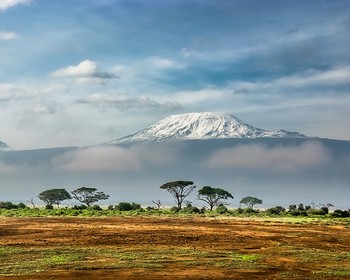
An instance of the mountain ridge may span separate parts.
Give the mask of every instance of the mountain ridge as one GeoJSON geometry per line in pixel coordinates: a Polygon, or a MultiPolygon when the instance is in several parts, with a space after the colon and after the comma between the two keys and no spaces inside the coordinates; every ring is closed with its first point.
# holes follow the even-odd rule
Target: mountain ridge
{"type": "Polygon", "coordinates": [[[192,113],[173,115],[163,119],[151,126],[133,134],[110,141],[109,144],[126,144],[150,142],[160,142],[172,140],[197,140],[220,139],[228,139],[239,138],[243,139],[250,138],[306,138],[306,136],[297,132],[291,132],[284,130],[278,130],[270,131],[254,127],[244,122],[231,114],[216,113],[210,112],[205,112],[201,113],[192,113]]]}

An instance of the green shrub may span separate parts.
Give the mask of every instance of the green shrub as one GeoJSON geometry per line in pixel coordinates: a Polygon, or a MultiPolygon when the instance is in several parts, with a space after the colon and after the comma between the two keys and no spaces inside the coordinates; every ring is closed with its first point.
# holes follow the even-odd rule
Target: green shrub
{"type": "Polygon", "coordinates": [[[77,210],[84,210],[88,208],[86,205],[82,204],[80,205],[74,205],[72,208],[72,209],[77,210]]]}
{"type": "Polygon", "coordinates": [[[194,214],[202,212],[200,210],[200,209],[191,205],[188,206],[182,209],[182,212],[190,214],[194,214]]]}
{"type": "Polygon", "coordinates": [[[278,215],[285,211],[285,208],[281,206],[275,206],[277,207],[270,208],[265,211],[269,214],[273,214],[278,215]]]}
{"type": "Polygon", "coordinates": [[[18,207],[15,205],[11,202],[0,202],[0,209],[15,209],[18,207]]]}
{"type": "Polygon", "coordinates": [[[345,218],[350,217],[350,211],[343,210],[337,209],[338,210],[334,210],[334,212],[330,214],[331,217],[338,218],[345,218]]]}
{"type": "Polygon", "coordinates": [[[228,211],[227,207],[221,204],[217,206],[216,211],[217,213],[222,214],[227,213],[228,211]]]}
{"type": "Polygon", "coordinates": [[[291,210],[293,211],[289,211],[289,214],[293,216],[308,216],[307,212],[305,211],[295,210],[291,210]]]}
{"type": "Polygon", "coordinates": [[[320,210],[322,210],[325,214],[329,214],[329,208],[325,206],[321,207],[320,210]]]}
{"type": "Polygon", "coordinates": [[[174,206],[172,207],[171,207],[170,211],[172,212],[176,212],[176,213],[180,211],[181,209],[178,207],[174,206]]]}
{"type": "Polygon", "coordinates": [[[28,207],[23,203],[22,202],[18,204],[17,207],[19,209],[24,209],[28,207]]]}
{"type": "Polygon", "coordinates": [[[54,209],[53,205],[49,204],[47,205],[45,205],[45,209],[47,210],[51,210],[54,209]]]}
{"type": "Polygon", "coordinates": [[[103,209],[98,205],[94,205],[89,208],[93,210],[101,211],[103,209]]]}
{"type": "MultiPolygon", "coordinates": [[[[327,213],[321,208],[321,209],[310,208],[312,209],[307,210],[307,214],[310,215],[326,215],[328,212],[327,210],[327,213]]],[[[326,209],[328,210],[328,208],[326,209]]]]}
{"type": "Polygon", "coordinates": [[[142,210],[141,205],[136,203],[122,202],[119,203],[119,204],[115,206],[115,210],[120,211],[125,211],[138,210],[142,210]]]}

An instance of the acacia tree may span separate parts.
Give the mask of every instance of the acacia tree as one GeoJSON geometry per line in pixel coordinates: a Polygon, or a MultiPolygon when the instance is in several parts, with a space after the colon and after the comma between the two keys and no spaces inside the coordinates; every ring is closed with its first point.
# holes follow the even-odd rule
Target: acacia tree
{"type": "Polygon", "coordinates": [[[209,205],[210,211],[212,211],[214,207],[219,205],[220,204],[226,204],[222,201],[231,198],[235,198],[230,193],[220,188],[213,188],[209,186],[204,186],[202,189],[198,190],[198,192],[197,199],[205,202],[209,205]]]}
{"type": "Polygon", "coordinates": [[[253,209],[254,205],[258,204],[262,204],[263,202],[262,200],[255,197],[248,196],[243,198],[242,198],[240,202],[241,205],[242,203],[247,205],[247,207],[253,209]]]}
{"type": "Polygon", "coordinates": [[[162,189],[164,189],[168,191],[174,198],[176,203],[179,210],[182,208],[182,204],[187,196],[191,193],[196,186],[193,186],[193,182],[191,181],[184,181],[178,180],[180,181],[175,181],[166,183],[159,187],[162,189]]]}
{"type": "Polygon", "coordinates": [[[157,210],[159,210],[161,208],[162,204],[162,202],[158,199],[159,200],[154,201],[156,200],[152,200],[152,203],[156,205],[157,206],[157,210]]]}
{"type": "Polygon", "coordinates": [[[56,204],[58,208],[62,201],[71,199],[72,198],[70,194],[64,189],[50,189],[40,193],[38,196],[38,198],[44,202],[47,206],[55,204],[56,204]]]}
{"type": "Polygon", "coordinates": [[[101,200],[105,200],[109,198],[109,195],[106,194],[102,192],[98,192],[96,188],[85,187],[81,187],[71,192],[73,197],[74,198],[80,202],[87,205],[87,207],[90,207],[92,204],[101,200]]]}

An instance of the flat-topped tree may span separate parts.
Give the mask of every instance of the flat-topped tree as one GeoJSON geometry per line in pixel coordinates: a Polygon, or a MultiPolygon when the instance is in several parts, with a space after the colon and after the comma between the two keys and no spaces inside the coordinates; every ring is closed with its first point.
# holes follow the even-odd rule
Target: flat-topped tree
{"type": "Polygon", "coordinates": [[[62,201],[71,199],[72,198],[70,194],[64,189],[50,189],[40,193],[38,196],[38,198],[44,202],[47,206],[55,204],[56,204],[58,208],[62,201]]]}
{"type": "Polygon", "coordinates": [[[106,194],[102,192],[98,192],[96,188],[86,187],[81,187],[71,192],[73,197],[74,198],[80,202],[87,205],[87,207],[90,207],[92,204],[101,200],[105,200],[109,198],[109,195],[106,194]]]}
{"type": "Polygon", "coordinates": [[[196,186],[193,186],[193,182],[191,181],[184,181],[178,180],[180,181],[175,181],[166,183],[159,187],[162,189],[164,189],[168,191],[174,198],[176,203],[179,210],[182,208],[182,204],[187,196],[191,193],[196,186]]]}
{"type": "Polygon", "coordinates": [[[262,204],[264,202],[260,199],[255,197],[248,196],[243,198],[242,198],[240,202],[241,205],[242,203],[247,205],[247,207],[253,209],[254,205],[258,204],[262,204]]]}
{"type": "Polygon", "coordinates": [[[204,186],[202,189],[198,190],[198,194],[197,199],[205,202],[209,205],[210,211],[212,211],[214,207],[219,205],[221,204],[225,204],[224,201],[230,198],[235,198],[230,193],[220,188],[213,188],[209,186],[204,186]]]}

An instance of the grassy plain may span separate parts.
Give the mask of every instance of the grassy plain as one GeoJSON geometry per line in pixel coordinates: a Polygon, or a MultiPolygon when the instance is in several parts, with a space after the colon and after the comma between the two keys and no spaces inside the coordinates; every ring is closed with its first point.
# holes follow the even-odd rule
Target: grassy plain
{"type": "Polygon", "coordinates": [[[207,217],[195,215],[177,216],[133,215],[135,216],[67,217],[0,217],[0,279],[93,279],[98,277],[102,279],[323,279],[350,279],[350,219],[328,219],[284,217],[279,218],[265,217],[237,217],[217,216],[207,217]]]}

